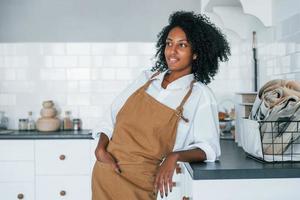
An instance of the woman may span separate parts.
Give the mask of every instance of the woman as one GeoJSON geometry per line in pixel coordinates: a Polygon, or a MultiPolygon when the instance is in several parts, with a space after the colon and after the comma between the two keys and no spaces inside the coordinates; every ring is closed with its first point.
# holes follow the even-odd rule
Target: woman
{"type": "Polygon", "coordinates": [[[220,148],[218,134],[217,104],[214,97],[207,85],[218,71],[218,60],[227,61],[230,50],[222,33],[202,15],[197,15],[192,12],[179,11],[172,14],[169,19],[169,25],[163,28],[158,37],[156,57],[157,61],[152,70],[143,72],[113,103],[108,118],[102,122],[100,139],[95,154],[97,159],[93,171],[92,184],[93,200],[118,200],[122,199],[139,200],[154,200],[158,192],[162,197],[172,191],[172,177],[177,161],[189,162],[200,161],[214,162],[220,155],[220,148]]]}

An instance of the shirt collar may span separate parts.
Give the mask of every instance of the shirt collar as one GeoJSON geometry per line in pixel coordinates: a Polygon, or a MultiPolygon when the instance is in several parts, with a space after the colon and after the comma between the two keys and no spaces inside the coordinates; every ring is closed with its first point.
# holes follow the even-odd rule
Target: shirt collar
{"type": "MultiPolygon", "coordinates": [[[[189,74],[184,76],[183,76],[174,81],[168,85],[166,89],[182,89],[190,87],[191,82],[194,80],[194,76],[193,74],[189,74]]],[[[160,84],[160,87],[166,73],[170,73],[169,72],[167,69],[166,71],[162,72],[156,76],[151,79],[160,84]]]]}

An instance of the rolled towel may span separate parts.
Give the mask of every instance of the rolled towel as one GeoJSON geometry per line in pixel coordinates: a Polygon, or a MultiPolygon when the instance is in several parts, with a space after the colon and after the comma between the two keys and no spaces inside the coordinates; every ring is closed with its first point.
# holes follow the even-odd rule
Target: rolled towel
{"type": "Polygon", "coordinates": [[[258,96],[261,98],[264,93],[271,91],[277,88],[284,87],[282,88],[287,88],[295,91],[300,92],[300,83],[298,81],[290,80],[275,79],[270,81],[269,81],[262,86],[259,91],[258,96]]]}
{"type": "Polygon", "coordinates": [[[255,101],[249,117],[249,119],[256,120],[263,120],[267,117],[268,113],[268,110],[272,109],[275,106],[285,101],[288,96],[295,96],[299,98],[300,101],[300,83],[296,81],[277,79],[270,81],[263,85],[259,91],[259,92],[255,101]]]}
{"type": "Polygon", "coordinates": [[[263,148],[264,153],[267,154],[281,155],[293,141],[299,138],[298,122],[294,122],[300,120],[300,102],[298,97],[294,96],[284,97],[286,99],[272,108],[267,118],[261,124],[260,129],[262,138],[263,148]]]}

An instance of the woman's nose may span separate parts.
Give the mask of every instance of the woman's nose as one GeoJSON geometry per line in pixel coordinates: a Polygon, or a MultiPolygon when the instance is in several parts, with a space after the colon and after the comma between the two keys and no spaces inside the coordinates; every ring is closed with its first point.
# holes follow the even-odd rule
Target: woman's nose
{"type": "Polygon", "coordinates": [[[170,52],[171,54],[175,54],[177,52],[177,48],[176,45],[172,45],[170,48],[170,52]]]}

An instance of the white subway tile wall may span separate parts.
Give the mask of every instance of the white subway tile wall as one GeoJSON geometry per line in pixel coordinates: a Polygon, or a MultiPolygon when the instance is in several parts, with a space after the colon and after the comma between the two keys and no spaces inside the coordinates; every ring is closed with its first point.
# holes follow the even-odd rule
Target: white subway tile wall
{"type": "MultiPolygon", "coordinates": [[[[83,122],[83,128],[90,129],[95,129],[114,98],[133,80],[144,70],[154,65],[155,43],[19,43],[0,43],[0,109],[5,111],[10,120],[9,128],[17,128],[18,119],[27,117],[27,111],[33,111],[35,120],[39,118],[43,100],[54,100],[60,119],[66,110],[71,110],[74,118],[81,118],[83,122]]],[[[251,91],[253,86],[252,51],[250,41],[242,44],[232,45],[232,54],[228,63],[220,63],[220,69],[214,80],[209,85],[216,95],[218,102],[234,98],[234,92],[251,91]]],[[[260,58],[259,65],[262,69],[263,80],[279,77],[300,79],[300,47],[297,43],[273,44],[260,44],[261,48],[259,54],[260,58]]]]}
{"type": "Polygon", "coordinates": [[[83,122],[83,128],[91,129],[95,129],[103,114],[109,107],[114,98],[143,70],[151,68],[154,62],[153,58],[155,51],[154,43],[0,43],[0,109],[5,111],[10,120],[9,127],[15,129],[18,127],[18,119],[27,117],[28,111],[33,111],[35,120],[40,117],[40,111],[42,107],[42,101],[49,100],[54,100],[60,118],[64,117],[64,112],[71,109],[73,118],[81,118],[83,122]]]}

